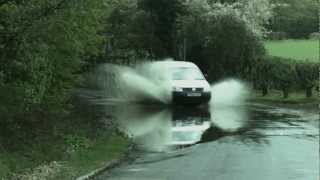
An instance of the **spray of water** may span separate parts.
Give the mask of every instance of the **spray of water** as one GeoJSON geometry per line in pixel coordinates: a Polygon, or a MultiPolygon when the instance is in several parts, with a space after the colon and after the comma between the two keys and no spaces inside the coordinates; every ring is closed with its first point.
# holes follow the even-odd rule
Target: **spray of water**
{"type": "Polygon", "coordinates": [[[147,151],[156,152],[162,152],[168,150],[168,144],[172,141],[171,139],[172,113],[169,109],[157,107],[151,107],[123,104],[125,106],[117,106],[113,112],[118,124],[119,130],[126,134],[138,145],[142,148],[147,151]]]}
{"type": "MultiPolygon", "coordinates": [[[[168,104],[171,102],[171,82],[166,68],[155,63],[143,63],[134,67],[128,67],[109,64],[105,64],[98,69],[97,77],[98,81],[97,84],[99,85],[100,89],[104,90],[106,96],[119,98],[125,101],[153,102],[158,102],[168,104]]],[[[166,60],[169,61],[170,59],[166,60]]]]}
{"type": "Polygon", "coordinates": [[[226,106],[243,105],[248,96],[249,92],[245,84],[238,80],[233,79],[229,79],[216,84],[212,85],[211,90],[213,95],[211,100],[210,105],[215,107],[218,106],[226,106]]]}
{"type": "MultiPolygon", "coordinates": [[[[101,66],[99,70],[98,83],[103,91],[111,97],[117,96],[117,98],[121,98],[128,101],[156,100],[163,103],[170,103],[171,86],[170,79],[167,75],[171,73],[167,72],[165,68],[155,63],[145,63],[133,68],[113,65],[108,64],[101,66]]],[[[177,139],[174,135],[174,125],[172,123],[173,118],[179,117],[173,115],[172,109],[160,109],[156,106],[148,106],[133,104],[125,102],[116,104],[115,109],[106,111],[111,111],[115,119],[120,130],[125,133],[130,137],[138,144],[146,150],[154,152],[160,152],[170,150],[169,145],[177,139]],[[151,108],[157,107],[155,110],[151,108]]],[[[246,110],[243,105],[248,94],[245,84],[237,80],[230,79],[213,85],[211,88],[213,97],[209,104],[209,109],[211,116],[209,115],[207,120],[211,119],[211,123],[225,132],[235,132],[246,125],[247,121],[247,117],[246,110]]],[[[187,121],[194,116],[187,116],[183,107],[181,114],[186,115],[185,119],[181,119],[187,121]]],[[[179,133],[182,138],[191,136],[187,134],[179,133]]],[[[197,111],[191,108],[190,111],[197,111]]],[[[181,133],[184,129],[180,128],[181,133]]],[[[196,125],[199,129],[199,124],[196,125]]]]}
{"type": "Polygon", "coordinates": [[[212,89],[212,93],[213,97],[210,103],[210,111],[212,115],[212,123],[227,132],[234,132],[243,127],[244,127],[247,122],[248,118],[247,112],[244,106],[245,101],[247,98],[249,93],[248,89],[245,84],[238,80],[233,79],[229,79],[213,85],[211,89],[212,89]]]}
{"type": "MultiPolygon", "coordinates": [[[[170,104],[172,99],[171,94],[171,86],[172,88],[170,73],[163,63],[151,62],[147,63],[143,63],[134,67],[130,67],[108,64],[99,67],[97,75],[97,84],[103,91],[106,97],[115,97],[127,101],[154,102],[158,102],[166,104],[170,104]]],[[[229,79],[216,84],[212,85],[211,89],[212,93],[212,98],[209,104],[212,107],[238,105],[242,105],[247,97],[248,91],[245,85],[240,81],[232,79],[229,79]]],[[[164,61],[170,61],[173,59],[167,59],[164,61]]]]}
{"type": "Polygon", "coordinates": [[[120,77],[119,82],[123,85],[122,89],[126,89],[127,100],[133,97],[135,100],[151,102],[149,101],[156,101],[168,104],[171,102],[171,81],[168,70],[165,66],[155,63],[147,63],[141,64],[137,66],[133,69],[128,71],[128,70],[120,72],[120,77]]]}

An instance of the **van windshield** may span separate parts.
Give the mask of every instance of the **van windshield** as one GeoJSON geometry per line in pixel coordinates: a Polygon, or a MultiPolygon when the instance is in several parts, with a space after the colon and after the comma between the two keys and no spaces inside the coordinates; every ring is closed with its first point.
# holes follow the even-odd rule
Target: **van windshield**
{"type": "Polygon", "coordinates": [[[175,80],[203,80],[205,79],[203,75],[199,69],[198,68],[186,67],[181,67],[177,68],[172,68],[172,79],[175,80]]]}

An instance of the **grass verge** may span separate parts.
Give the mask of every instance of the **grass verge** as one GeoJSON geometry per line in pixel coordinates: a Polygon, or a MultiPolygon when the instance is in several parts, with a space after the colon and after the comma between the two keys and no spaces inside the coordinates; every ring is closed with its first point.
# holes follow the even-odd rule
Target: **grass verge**
{"type": "Polygon", "coordinates": [[[250,96],[249,101],[254,102],[267,102],[272,103],[291,104],[316,104],[320,102],[320,99],[316,91],[314,91],[313,96],[309,98],[306,97],[305,92],[293,92],[289,93],[289,97],[284,99],[281,91],[273,90],[271,90],[266,96],[262,96],[260,91],[253,91],[252,95],[250,96]]]}
{"type": "Polygon", "coordinates": [[[302,60],[304,61],[308,59],[311,62],[318,62],[319,40],[292,40],[288,39],[290,40],[280,40],[266,41],[265,44],[266,49],[268,54],[272,56],[276,56],[280,57],[293,59],[298,60],[302,60]]]}
{"type": "MultiPolygon", "coordinates": [[[[65,143],[57,144],[57,142],[52,142],[49,148],[51,148],[51,152],[43,152],[43,148],[35,148],[43,146],[36,146],[23,151],[12,151],[0,150],[0,180],[15,179],[35,180],[54,179],[66,180],[75,179],[88,173],[96,169],[104,167],[109,162],[124,158],[128,150],[129,144],[127,139],[115,133],[105,133],[104,135],[91,139],[87,139],[89,143],[65,143]],[[44,156],[40,154],[46,154],[51,157],[49,162],[44,156]],[[59,147],[61,148],[54,148],[59,147]]],[[[57,141],[61,143],[66,141],[57,141]]]]}
{"type": "Polygon", "coordinates": [[[102,168],[110,161],[124,158],[128,148],[128,142],[125,138],[115,135],[112,136],[98,139],[92,147],[87,149],[82,149],[74,153],[72,153],[68,160],[65,163],[65,169],[57,174],[57,178],[62,180],[73,179],[84,175],[96,169],[102,168]]]}

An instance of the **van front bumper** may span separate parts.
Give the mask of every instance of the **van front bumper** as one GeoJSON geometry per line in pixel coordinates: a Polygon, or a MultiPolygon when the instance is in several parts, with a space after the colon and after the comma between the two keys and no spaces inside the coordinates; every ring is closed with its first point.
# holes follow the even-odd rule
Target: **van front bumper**
{"type": "Polygon", "coordinates": [[[210,101],[211,97],[211,92],[178,92],[174,91],[173,93],[172,91],[172,97],[173,103],[178,104],[200,104],[207,103],[210,101]]]}

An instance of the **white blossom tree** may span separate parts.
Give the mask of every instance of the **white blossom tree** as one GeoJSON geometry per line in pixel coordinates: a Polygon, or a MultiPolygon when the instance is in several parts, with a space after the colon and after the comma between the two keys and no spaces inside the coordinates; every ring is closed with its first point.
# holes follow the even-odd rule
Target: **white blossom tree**
{"type": "Polygon", "coordinates": [[[275,6],[268,0],[245,0],[232,3],[208,2],[208,0],[186,0],[185,3],[193,17],[196,16],[203,18],[207,18],[224,15],[231,15],[235,17],[235,18],[239,18],[245,22],[247,27],[256,35],[259,37],[263,37],[266,35],[267,31],[265,27],[269,22],[273,15],[272,11],[275,6]]]}

